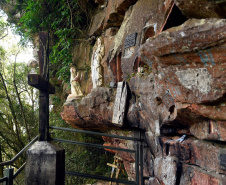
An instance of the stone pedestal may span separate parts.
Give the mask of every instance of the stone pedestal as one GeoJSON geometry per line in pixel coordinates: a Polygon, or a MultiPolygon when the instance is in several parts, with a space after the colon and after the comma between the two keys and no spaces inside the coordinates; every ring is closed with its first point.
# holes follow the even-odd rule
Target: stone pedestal
{"type": "Polygon", "coordinates": [[[65,173],[65,151],[59,147],[51,143],[44,141],[37,141],[27,152],[26,177],[25,176],[26,181],[26,185],[64,185],[65,173]]]}

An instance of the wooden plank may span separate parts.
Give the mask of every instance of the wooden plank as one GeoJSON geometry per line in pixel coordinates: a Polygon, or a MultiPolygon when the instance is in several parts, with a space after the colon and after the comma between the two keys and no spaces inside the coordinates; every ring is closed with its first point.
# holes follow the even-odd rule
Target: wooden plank
{"type": "Polygon", "coordinates": [[[54,94],[55,92],[55,87],[40,75],[38,74],[29,74],[28,77],[28,84],[31,86],[43,91],[48,91],[50,95],[51,94],[54,94]]]}
{"type": "Polygon", "coordinates": [[[119,160],[122,161],[122,158],[118,156],[115,155],[114,158],[119,160]]]}
{"type": "Polygon", "coordinates": [[[107,165],[113,167],[113,168],[117,168],[117,165],[111,164],[112,163],[107,163],[107,165]]]}

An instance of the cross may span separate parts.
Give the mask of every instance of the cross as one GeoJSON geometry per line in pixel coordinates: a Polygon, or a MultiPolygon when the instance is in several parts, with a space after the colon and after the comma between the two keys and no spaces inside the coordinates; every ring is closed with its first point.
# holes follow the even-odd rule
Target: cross
{"type": "Polygon", "coordinates": [[[39,141],[47,141],[50,139],[49,136],[49,94],[54,94],[55,92],[55,87],[51,84],[49,82],[49,36],[48,32],[39,32],[39,49],[38,53],[39,59],[39,74],[29,74],[28,77],[28,84],[33,87],[37,88],[39,91],[39,141]]]}

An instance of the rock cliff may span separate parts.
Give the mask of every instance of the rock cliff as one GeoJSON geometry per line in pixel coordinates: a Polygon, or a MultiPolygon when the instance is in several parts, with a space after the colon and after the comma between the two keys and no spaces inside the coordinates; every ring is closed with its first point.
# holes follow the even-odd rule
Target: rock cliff
{"type": "MultiPolygon", "coordinates": [[[[81,90],[85,96],[81,99],[76,99],[65,102],[61,112],[61,117],[73,127],[89,130],[97,130],[108,133],[129,136],[138,136],[141,132],[145,145],[143,157],[144,163],[143,173],[145,177],[145,184],[156,185],[221,185],[226,184],[226,18],[226,0],[220,0],[131,0],[84,0],[85,3],[91,3],[94,14],[87,34],[89,39],[77,45],[73,50],[73,63],[78,66],[91,65],[94,50],[93,45],[100,37],[103,42],[104,55],[100,57],[102,83],[102,87],[92,88],[92,81],[90,71],[83,73],[83,80],[81,84],[81,90]],[[123,124],[116,124],[112,122],[115,105],[117,101],[117,82],[125,81],[128,85],[123,124]]],[[[135,178],[134,156],[119,152],[130,180],[135,178]]],[[[123,148],[134,148],[136,143],[110,139],[104,136],[105,146],[115,146],[123,148]]],[[[11,21],[15,23],[20,15],[15,11],[11,21]]],[[[15,10],[10,6],[5,6],[5,12],[11,12],[15,10]]],[[[65,90],[66,95],[71,93],[65,90]]]]}
{"type": "MultiPolygon", "coordinates": [[[[202,0],[197,1],[173,0],[137,0],[130,1],[126,0],[108,1],[102,1],[95,1],[99,6],[97,13],[93,17],[89,32],[90,37],[102,37],[104,41],[105,54],[101,62],[103,67],[104,87],[94,89],[79,102],[71,102],[64,105],[61,114],[63,119],[74,127],[86,129],[88,128],[101,130],[112,134],[111,128],[122,134],[129,135],[122,130],[130,129],[132,134],[141,129],[145,131],[144,137],[147,144],[144,155],[144,173],[147,178],[145,184],[173,184],[204,184],[226,184],[226,118],[225,114],[226,110],[226,25],[225,14],[226,2],[202,0]],[[120,81],[127,81],[129,86],[128,97],[128,102],[126,110],[126,118],[122,127],[111,123],[116,93],[116,88],[109,84],[116,84],[120,81]],[[178,140],[182,135],[186,135],[182,141],[178,140]],[[140,68],[144,71],[139,72],[140,68]]],[[[132,165],[135,161],[131,157],[122,155],[125,167],[129,177],[134,178],[134,173],[132,165]]],[[[103,138],[107,145],[127,147],[125,143],[103,138]]]]}

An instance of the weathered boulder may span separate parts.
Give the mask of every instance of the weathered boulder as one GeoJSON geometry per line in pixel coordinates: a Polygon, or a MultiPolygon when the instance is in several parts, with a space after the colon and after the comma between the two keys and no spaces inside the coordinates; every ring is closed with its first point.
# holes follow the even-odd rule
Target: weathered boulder
{"type": "Polygon", "coordinates": [[[102,88],[97,88],[93,89],[89,95],[85,97],[80,100],[75,100],[64,105],[61,112],[61,117],[69,124],[76,128],[91,129],[96,129],[103,130],[112,128],[112,129],[117,127],[111,122],[112,120],[114,102],[115,94],[114,90],[112,89],[101,87],[102,88]]]}
{"type": "MultiPolygon", "coordinates": [[[[140,53],[141,59],[153,68],[154,77],[153,78],[153,89],[151,95],[143,96],[150,100],[150,110],[158,110],[153,112],[152,115],[143,112],[147,112],[145,107],[140,116],[145,115],[145,120],[154,120],[156,124],[160,118],[161,134],[184,134],[193,135],[199,138],[213,140],[219,140],[224,141],[225,124],[224,123],[225,118],[224,114],[225,110],[225,97],[226,89],[224,84],[225,78],[225,43],[226,39],[225,30],[225,20],[217,19],[196,20],[192,19],[180,26],[169,29],[161,33],[156,37],[148,39],[145,44],[141,46],[140,53]],[[206,132],[197,132],[204,128],[206,132]]],[[[154,121],[147,121],[154,129],[156,125],[151,123],[154,121]]],[[[136,94],[140,94],[141,88],[138,86],[136,94]]],[[[141,105],[147,105],[144,100],[141,105]]],[[[131,79],[131,85],[133,83],[134,79],[131,79]]],[[[131,87],[133,92],[133,84],[131,87]]],[[[140,95],[139,99],[143,98],[140,95]]]]}
{"type": "Polygon", "coordinates": [[[166,158],[157,157],[155,158],[154,167],[154,173],[156,178],[158,178],[162,185],[163,184],[172,185],[176,185],[177,174],[177,170],[178,160],[176,157],[171,157],[167,156],[166,158]]]}
{"type": "MultiPolygon", "coordinates": [[[[95,15],[92,21],[91,26],[89,33],[90,37],[92,35],[101,35],[102,31],[103,31],[111,27],[120,27],[125,15],[125,13],[130,6],[134,4],[137,0],[119,0],[115,1],[108,1],[105,8],[101,11],[95,15]]],[[[97,3],[102,4],[106,3],[102,0],[98,0],[97,3]]]]}
{"type": "Polygon", "coordinates": [[[184,164],[182,168],[183,169],[182,174],[180,181],[180,185],[191,185],[195,184],[202,185],[221,185],[226,184],[226,177],[225,175],[221,175],[216,173],[210,173],[195,166],[189,165],[184,164]]]}
{"type": "Polygon", "coordinates": [[[115,1],[108,1],[108,4],[106,8],[105,18],[104,25],[104,29],[106,29],[110,27],[120,27],[121,24],[124,18],[125,14],[129,7],[137,2],[137,0],[119,0],[115,1]]]}
{"type": "Polygon", "coordinates": [[[92,25],[90,29],[89,34],[90,36],[95,35],[100,35],[102,31],[103,27],[104,20],[105,16],[105,12],[103,11],[99,11],[101,12],[97,13],[95,17],[93,17],[92,21],[92,25]]]}
{"type": "Polygon", "coordinates": [[[199,123],[193,124],[190,129],[190,133],[199,139],[204,140],[204,139],[209,140],[215,140],[222,141],[226,141],[226,123],[225,121],[221,121],[209,120],[208,121],[204,121],[199,123]]]}
{"type": "MultiPolygon", "coordinates": [[[[117,63],[121,63],[121,69],[122,77],[125,81],[128,77],[133,72],[135,60],[137,59],[137,52],[140,46],[148,37],[157,35],[163,28],[167,17],[172,9],[173,5],[173,0],[166,0],[168,1],[162,0],[158,1],[152,0],[140,0],[127,11],[124,18],[119,30],[115,36],[111,49],[108,53],[109,59],[109,65],[115,76],[118,72],[116,67],[117,63]],[[136,34],[135,45],[129,48],[125,48],[125,38],[132,34],[136,34]],[[120,60],[117,58],[120,57],[120,60]]],[[[118,79],[112,79],[116,81],[118,79]]]]}
{"type": "Polygon", "coordinates": [[[163,145],[163,156],[174,156],[178,158],[181,162],[188,164],[197,166],[202,169],[210,171],[216,173],[220,173],[225,174],[225,169],[223,164],[222,166],[222,160],[220,157],[221,155],[226,153],[226,150],[225,145],[218,144],[205,141],[203,141],[191,138],[187,138],[182,142],[177,141],[178,137],[161,137],[161,141],[163,145]]]}
{"type": "MultiPolygon", "coordinates": [[[[104,41],[105,49],[105,54],[101,62],[104,69],[104,85],[115,84],[119,81],[128,80],[129,92],[128,110],[124,127],[120,127],[120,129],[133,129],[134,133],[140,129],[144,130],[146,143],[148,148],[144,153],[144,173],[150,184],[208,184],[225,184],[226,164],[226,150],[225,146],[226,136],[226,119],[225,115],[226,93],[225,74],[226,64],[226,20],[222,19],[225,13],[220,11],[225,9],[225,2],[204,0],[193,1],[175,0],[144,0],[134,1],[120,0],[118,1],[95,1],[103,6],[98,15],[94,17],[90,31],[90,35],[101,35],[104,41]],[[178,140],[182,135],[186,135],[184,142],[178,140]],[[189,18],[209,18],[207,19],[187,19],[182,13],[189,18]]],[[[97,129],[106,131],[113,128],[119,129],[112,123],[113,110],[115,98],[115,89],[102,88],[93,89],[91,93],[79,102],[72,102],[64,106],[61,113],[63,119],[73,126],[85,129],[97,129]]],[[[110,150],[122,157],[124,165],[130,179],[135,179],[134,156],[127,153],[110,150]]],[[[105,146],[113,146],[134,149],[134,144],[117,139],[111,139],[104,137],[105,146]]],[[[117,129],[115,134],[127,135],[128,130],[124,130],[121,134],[117,129]]]]}
{"type": "Polygon", "coordinates": [[[209,0],[193,0],[189,1],[183,0],[174,0],[175,4],[177,5],[184,15],[188,17],[189,18],[225,18],[226,16],[226,3],[225,1],[209,0]]]}
{"type": "MultiPolygon", "coordinates": [[[[156,37],[150,38],[147,40],[145,44],[141,46],[140,52],[149,58],[153,55],[158,57],[171,54],[193,52],[215,46],[220,45],[226,41],[226,36],[225,29],[226,19],[190,19],[180,26],[171,28],[163,32],[156,37]]],[[[184,64],[182,63],[174,58],[170,63],[164,62],[164,64],[180,64],[184,64]]],[[[202,63],[201,59],[195,61],[192,57],[192,60],[188,60],[186,63],[190,64],[191,62],[202,63]]],[[[168,61],[174,57],[169,57],[168,61]]],[[[164,61],[163,58],[160,62],[164,61]]],[[[219,59],[223,60],[224,58],[219,59]]],[[[219,62],[221,61],[216,61],[219,62]]]]}
{"type": "Polygon", "coordinates": [[[202,105],[192,104],[191,106],[191,110],[198,113],[199,114],[214,120],[226,120],[226,115],[222,113],[225,113],[226,111],[226,106],[225,102],[226,102],[225,100],[223,100],[219,103],[214,103],[214,105],[213,106],[209,105],[202,105]]]}

